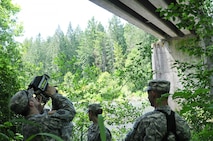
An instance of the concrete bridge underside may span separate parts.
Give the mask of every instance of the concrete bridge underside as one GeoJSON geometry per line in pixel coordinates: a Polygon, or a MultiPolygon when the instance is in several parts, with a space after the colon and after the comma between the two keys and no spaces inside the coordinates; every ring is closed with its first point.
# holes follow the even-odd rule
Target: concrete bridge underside
{"type": "Polygon", "coordinates": [[[176,26],[177,21],[173,22],[174,21],[168,21],[164,19],[160,16],[160,13],[155,11],[159,8],[165,8],[171,3],[177,3],[176,0],[89,0],[92,2],[101,7],[118,16],[132,24],[138,27],[160,39],[167,39],[172,38],[183,37],[190,34],[193,34],[193,31],[183,30],[179,30],[176,26]]]}

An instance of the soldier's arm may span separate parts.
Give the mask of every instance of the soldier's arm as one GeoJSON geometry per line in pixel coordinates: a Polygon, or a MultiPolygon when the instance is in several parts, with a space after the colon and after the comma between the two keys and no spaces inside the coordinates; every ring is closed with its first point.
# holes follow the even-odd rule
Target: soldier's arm
{"type": "Polygon", "coordinates": [[[107,127],[106,129],[106,141],[112,141],[112,135],[109,129],[107,127]]]}
{"type": "Polygon", "coordinates": [[[130,131],[128,133],[125,138],[125,141],[132,141],[136,140],[135,137],[135,136],[137,133],[136,134],[137,130],[137,129],[139,125],[139,119],[137,119],[133,126],[133,129],[130,131]]]}
{"type": "Polygon", "coordinates": [[[56,93],[56,89],[54,87],[48,86],[46,93],[51,97],[52,101],[52,105],[54,112],[50,114],[52,115],[50,116],[60,117],[60,119],[63,119],[69,121],[73,120],[74,117],[76,113],[75,109],[72,102],[67,98],[63,96],[60,94],[56,93]]]}
{"type": "Polygon", "coordinates": [[[176,117],[176,132],[179,138],[179,140],[190,141],[191,137],[190,128],[187,122],[185,121],[187,120],[185,120],[177,114],[174,115],[176,115],[175,119],[176,117]]]}
{"type": "Polygon", "coordinates": [[[63,96],[60,94],[56,94],[58,93],[54,94],[51,98],[52,98],[52,102],[53,110],[57,110],[56,111],[53,115],[54,116],[60,116],[61,119],[65,119],[70,118],[68,119],[73,120],[74,117],[76,113],[75,109],[72,102],[67,98],[63,96]]]}
{"type": "Polygon", "coordinates": [[[95,128],[97,127],[91,125],[88,130],[88,134],[87,135],[88,141],[92,141],[101,140],[99,128],[95,128]]]}

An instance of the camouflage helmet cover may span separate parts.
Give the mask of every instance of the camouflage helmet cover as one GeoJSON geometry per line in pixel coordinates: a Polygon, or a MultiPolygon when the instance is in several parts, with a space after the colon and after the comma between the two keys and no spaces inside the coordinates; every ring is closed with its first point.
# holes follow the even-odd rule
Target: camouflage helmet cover
{"type": "Polygon", "coordinates": [[[88,107],[88,111],[96,111],[102,109],[101,105],[96,103],[92,104],[91,103],[88,107]]]}
{"type": "Polygon", "coordinates": [[[146,88],[147,91],[152,90],[160,91],[164,91],[169,93],[170,89],[170,82],[165,80],[153,80],[149,81],[147,89],[146,88]]]}
{"type": "Polygon", "coordinates": [[[33,91],[31,90],[20,90],[22,91],[18,91],[11,99],[9,103],[9,108],[17,114],[23,114],[23,111],[24,113],[28,105],[29,100],[33,95],[33,91]]]}

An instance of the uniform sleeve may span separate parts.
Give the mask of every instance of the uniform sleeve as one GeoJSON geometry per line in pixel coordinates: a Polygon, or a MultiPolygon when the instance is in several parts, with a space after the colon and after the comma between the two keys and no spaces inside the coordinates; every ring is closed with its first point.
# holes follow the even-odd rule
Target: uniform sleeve
{"type": "Polygon", "coordinates": [[[56,112],[51,116],[58,117],[61,119],[68,121],[72,121],[76,113],[75,109],[72,102],[67,98],[63,96],[60,94],[54,94],[52,97],[52,104],[53,110],[56,110],[56,112]]]}
{"type": "Polygon", "coordinates": [[[88,130],[87,137],[87,141],[96,141],[100,140],[100,132],[98,126],[99,125],[93,125],[95,124],[91,125],[90,126],[88,130]]]}
{"type": "Polygon", "coordinates": [[[129,132],[128,133],[125,138],[125,141],[135,141],[139,140],[140,136],[138,136],[138,128],[140,123],[140,119],[137,119],[133,126],[133,129],[129,132]]]}
{"type": "Polygon", "coordinates": [[[106,141],[112,141],[112,136],[110,131],[107,127],[106,129],[106,141]]]}
{"type": "Polygon", "coordinates": [[[177,114],[176,119],[176,130],[177,130],[176,132],[179,138],[179,140],[186,141],[190,141],[191,136],[190,129],[190,128],[187,122],[181,117],[177,114]]]}

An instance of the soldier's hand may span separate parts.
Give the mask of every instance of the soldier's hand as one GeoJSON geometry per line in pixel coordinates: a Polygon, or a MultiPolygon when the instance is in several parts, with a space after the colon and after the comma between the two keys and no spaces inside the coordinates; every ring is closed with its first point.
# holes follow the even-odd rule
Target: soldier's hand
{"type": "Polygon", "coordinates": [[[51,110],[53,111],[49,111],[48,114],[51,115],[55,113],[57,111],[55,110],[51,110]]]}
{"type": "Polygon", "coordinates": [[[57,92],[56,88],[52,86],[48,86],[46,92],[45,90],[45,94],[51,97],[53,94],[57,93],[57,92]]]}

